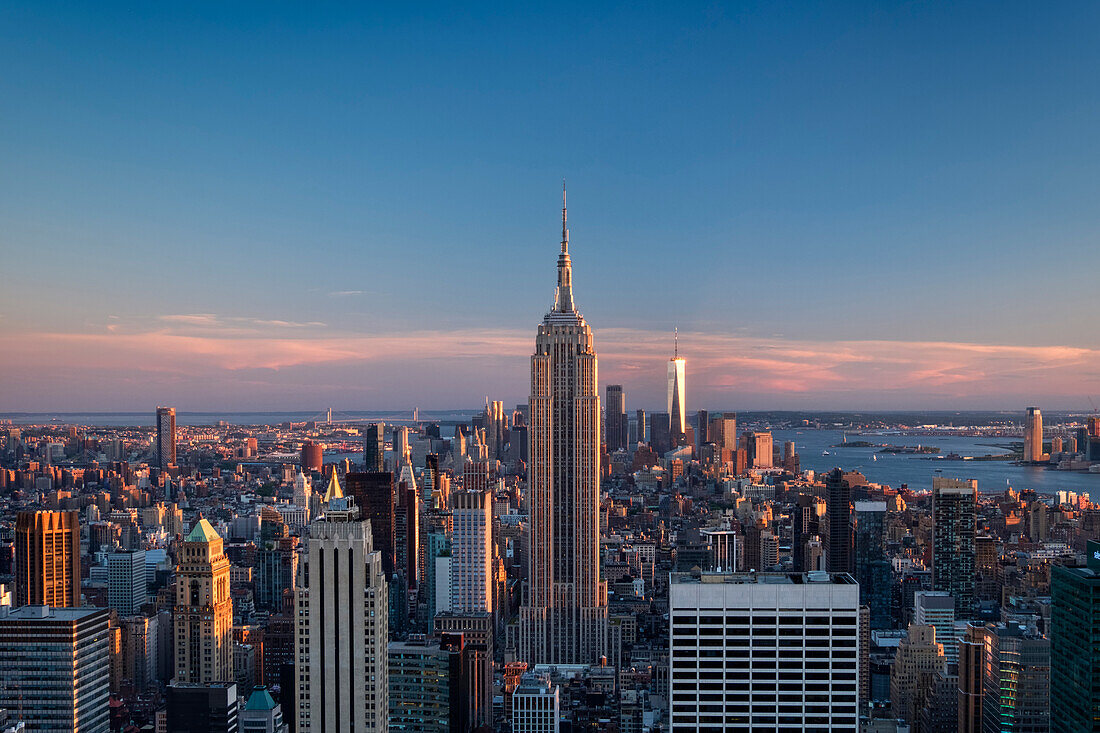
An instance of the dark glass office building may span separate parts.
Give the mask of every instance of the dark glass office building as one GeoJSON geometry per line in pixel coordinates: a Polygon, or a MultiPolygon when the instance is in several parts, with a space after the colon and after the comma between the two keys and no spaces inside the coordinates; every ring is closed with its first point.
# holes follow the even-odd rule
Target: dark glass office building
{"type": "Polygon", "coordinates": [[[1052,566],[1051,571],[1050,678],[1050,733],[1100,733],[1100,543],[1091,540],[1087,544],[1087,567],[1052,566]]]}
{"type": "Polygon", "coordinates": [[[860,603],[869,609],[870,629],[891,629],[891,600],[892,568],[886,552],[885,534],[886,502],[856,501],[852,512],[854,535],[854,574],[860,588],[860,603]]]}

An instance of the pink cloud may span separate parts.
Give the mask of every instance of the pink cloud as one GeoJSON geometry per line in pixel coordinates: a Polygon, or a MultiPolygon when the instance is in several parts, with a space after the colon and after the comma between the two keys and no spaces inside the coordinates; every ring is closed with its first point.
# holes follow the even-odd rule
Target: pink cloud
{"type": "MultiPolygon", "coordinates": [[[[477,405],[486,393],[517,402],[526,398],[528,361],[535,329],[428,331],[370,334],[337,332],[320,323],[226,317],[210,314],[181,314],[128,322],[118,319],[90,333],[0,332],[0,380],[11,388],[0,410],[129,409],[166,393],[179,401],[244,409],[287,409],[324,399],[367,400],[377,408],[477,405]]],[[[1031,346],[917,341],[834,341],[696,333],[681,334],[681,354],[688,359],[688,403],[720,409],[811,406],[900,408],[921,405],[942,407],[1007,406],[1046,397],[1075,403],[1098,391],[1098,350],[1068,346],[1031,346]]],[[[671,346],[668,334],[635,329],[611,328],[596,330],[602,384],[623,382],[635,405],[655,407],[663,403],[665,366],[671,346]]]]}

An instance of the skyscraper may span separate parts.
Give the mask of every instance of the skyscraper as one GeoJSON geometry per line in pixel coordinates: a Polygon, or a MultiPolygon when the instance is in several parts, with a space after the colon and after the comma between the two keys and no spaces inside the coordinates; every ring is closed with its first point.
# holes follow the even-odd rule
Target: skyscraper
{"type": "Polygon", "coordinates": [[[1023,461],[1028,462],[1037,462],[1042,461],[1044,456],[1043,445],[1043,422],[1040,409],[1036,407],[1027,407],[1024,430],[1024,440],[1023,461]]]}
{"type": "Polygon", "coordinates": [[[674,357],[668,361],[667,376],[667,410],[670,417],[670,437],[674,446],[684,445],[686,438],[686,416],[685,383],[686,360],[678,355],[678,332],[675,339],[674,357]]]}
{"type": "Polygon", "coordinates": [[[531,370],[528,488],[530,511],[529,594],[520,617],[520,659],[529,663],[592,663],[607,653],[607,585],[599,580],[600,403],[597,382],[597,360],[591,328],[574,306],[565,201],[563,191],[562,232],[555,303],[538,328],[531,370]]]}
{"type": "Polygon", "coordinates": [[[849,575],[814,572],[806,574],[764,573],[672,573],[669,593],[671,652],[670,686],[671,732],[772,730],[777,731],[856,731],[858,720],[857,702],[859,589],[849,575]]]}
{"type": "Polygon", "coordinates": [[[1087,567],[1051,566],[1050,670],[1050,733],[1100,733],[1100,655],[1093,640],[1100,638],[1100,542],[1089,540],[1086,546],[1087,567]]]}
{"type": "Polygon", "coordinates": [[[697,413],[697,436],[696,434],[697,445],[700,447],[709,442],[713,442],[710,436],[710,419],[708,410],[699,410],[697,413]]]}
{"type": "Polygon", "coordinates": [[[118,612],[120,616],[129,616],[137,613],[145,602],[147,589],[145,559],[146,554],[144,550],[120,550],[107,555],[108,579],[108,604],[118,612]]]}
{"type": "Polygon", "coordinates": [[[936,641],[943,646],[945,662],[950,665],[958,663],[959,637],[956,636],[955,617],[955,602],[952,596],[944,591],[917,591],[914,595],[914,607],[913,624],[933,626],[936,632],[936,641]]]}
{"type": "Polygon", "coordinates": [[[223,540],[205,518],[198,521],[185,538],[176,574],[175,630],[176,682],[206,685],[233,681],[233,609],[230,594],[230,562],[224,552],[223,540]]]}
{"type": "Polygon", "coordinates": [[[411,452],[409,440],[409,428],[405,426],[395,426],[393,432],[393,447],[394,463],[393,472],[396,474],[400,472],[401,467],[410,463],[411,459],[411,452]]]}
{"type": "Polygon", "coordinates": [[[828,530],[825,535],[826,569],[830,572],[850,572],[852,568],[852,554],[853,538],[851,516],[851,487],[840,468],[835,468],[826,475],[826,517],[828,530]]]}
{"type": "Polygon", "coordinates": [[[367,426],[364,435],[364,472],[385,472],[384,450],[385,442],[385,423],[375,423],[367,426]]]}
{"type": "Polygon", "coordinates": [[[120,618],[118,622],[120,631],[119,644],[121,651],[116,657],[121,657],[121,678],[130,682],[136,690],[141,691],[157,685],[161,678],[159,663],[163,658],[167,667],[168,641],[171,631],[166,629],[162,635],[161,624],[162,617],[159,613],[157,616],[134,615],[120,618]],[[158,652],[163,642],[164,654],[158,652]]]}
{"type": "Polygon", "coordinates": [[[964,619],[970,618],[975,605],[976,507],[977,480],[959,480],[935,477],[933,481],[932,501],[933,517],[932,562],[933,589],[950,592],[954,598],[957,617],[964,619]]]}
{"type": "Polygon", "coordinates": [[[774,447],[773,436],[770,431],[744,432],[740,438],[741,446],[746,450],[748,467],[753,468],[772,468],[774,461],[774,447]]]}
{"type": "Polygon", "coordinates": [[[503,408],[503,403],[499,401],[487,401],[485,411],[486,442],[489,460],[497,460],[503,457],[503,452],[506,441],[506,423],[503,408]]]}
{"type": "Polygon", "coordinates": [[[15,605],[44,605],[54,607],[73,607],[81,605],[80,580],[81,576],[79,512],[25,511],[17,514],[15,556],[15,605]]]}
{"type": "Polygon", "coordinates": [[[283,591],[287,589],[294,590],[296,583],[299,554],[297,550],[298,537],[280,537],[267,542],[256,551],[255,601],[259,608],[275,612],[279,611],[283,604],[283,591]]]}
{"type": "Polygon", "coordinates": [[[310,479],[304,475],[303,471],[299,471],[294,481],[293,501],[295,505],[303,508],[307,523],[310,518],[310,507],[312,492],[310,479]]]}
{"type": "Polygon", "coordinates": [[[636,438],[638,443],[645,443],[647,440],[647,420],[645,410],[639,409],[636,412],[636,438]]]}
{"type": "Polygon", "coordinates": [[[982,733],[983,671],[985,660],[986,632],[984,624],[972,622],[967,624],[964,635],[959,641],[958,690],[959,703],[958,708],[958,733],[982,733]]]}
{"type": "Polygon", "coordinates": [[[670,417],[668,413],[653,413],[649,415],[650,447],[660,456],[672,449],[673,445],[673,439],[670,430],[670,417]]]}
{"type": "Polygon", "coordinates": [[[156,411],[156,423],[157,437],[156,450],[158,467],[164,469],[176,463],[176,416],[174,408],[157,406],[156,411]]]}
{"type": "Polygon", "coordinates": [[[854,524],[854,547],[853,570],[855,578],[859,584],[861,604],[869,608],[869,623],[871,629],[886,629],[891,627],[891,599],[892,577],[891,563],[887,553],[885,532],[886,502],[856,501],[852,513],[854,524]]]}
{"type": "Polygon", "coordinates": [[[372,547],[381,553],[384,572],[387,578],[392,578],[396,568],[395,541],[395,525],[396,499],[393,487],[393,476],[391,472],[382,471],[378,472],[350,472],[345,475],[346,494],[353,498],[360,519],[371,521],[372,547]]]}
{"type": "Polygon", "coordinates": [[[624,393],[621,385],[608,385],[606,389],[607,399],[605,409],[606,437],[608,453],[627,448],[627,419],[625,409],[624,393]]]}
{"type": "Polygon", "coordinates": [[[434,635],[441,638],[446,635],[461,635],[470,660],[468,686],[471,693],[469,699],[470,713],[476,727],[493,725],[493,693],[494,619],[492,613],[454,613],[447,611],[435,615],[432,625],[434,635]]]}
{"type": "Polygon", "coordinates": [[[402,580],[403,588],[414,595],[422,580],[421,573],[421,548],[420,525],[422,512],[417,487],[409,466],[403,466],[403,475],[406,479],[399,482],[396,494],[396,501],[394,533],[395,571],[402,580]]]}
{"type": "Polygon", "coordinates": [[[380,553],[373,548],[370,522],[360,520],[354,500],[344,497],[337,483],[327,495],[324,515],[309,526],[308,560],[296,596],[296,616],[298,623],[296,637],[295,672],[298,688],[296,719],[298,733],[384,733],[387,729],[388,699],[388,616],[387,586],[380,553]]]}
{"type": "Polygon", "coordinates": [[[0,707],[15,715],[25,723],[27,731],[78,731],[82,733],[106,733],[110,730],[109,711],[110,662],[108,640],[108,610],[95,608],[50,608],[39,604],[17,608],[0,607],[0,707]]]}
{"type": "Polygon", "coordinates": [[[491,493],[487,491],[463,490],[452,493],[452,521],[451,603],[450,610],[457,614],[493,612],[492,566],[492,522],[491,493]]]}
{"type": "Polygon", "coordinates": [[[938,643],[935,628],[929,625],[914,624],[909,625],[906,636],[899,645],[892,664],[890,679],[890,698],[892,715],[910,723],[915,721],[919,712],[920,704],[917,693],[923,681],[927,680],[928,676],[943,672],[947,668],[942,644],[938,643]]]}
{"type": "Polygon", "coordinates": [[[388,645],[389,667],[389,730],[395,733],[465,733],[473,728],[471,709],[473,691],[470,687],[470,654],[461,634],[444,634],[442,640],[430,642],[421,637],[402,642],[392,642],[388,645]]]}
{"type": "Polygon", "coordinates": [[[993,624],[986,626],[986,639],[983,669],[983,700],[982,705],[983,731],[1014,732],[1049,731],[1051,698],[1050,639],[1017,624],[993,624]]]}
{"type": "Polygon", "coordinates": [[[709,440],[716,444],[719,448],[733,450],[737,449],[736,420],[736,413],[722,413],[710,418],[709,440]]]}

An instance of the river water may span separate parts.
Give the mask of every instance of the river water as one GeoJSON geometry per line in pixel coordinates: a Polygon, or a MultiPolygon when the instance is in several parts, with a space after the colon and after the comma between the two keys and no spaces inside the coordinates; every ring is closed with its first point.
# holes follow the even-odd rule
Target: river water
{"type": "MultiPolygon", "coordinates": [[[[878,453],[879,448],[831,447],[844,441],[844,433],[836,430],[773,430],[773,439],[779,447],[786,441],[794,441],[803,470],[827,471],[835,467],[860,471],[871,481],[897,488],[904,484],[915,490],[930,488],[933,476],[978,480],[979,489],[984,492],[999,492],[1010,486],[1016,490],[1031,489],[1043,493],[1067,490],[1079,493],[1100,493],[1100,474],[1048,470],[1041,467],[1013,465],[1010,461],[973,461],[951,460],[925,455],[878,453]]],[[[907,446],[939,446],[941,457],[954,452],[962,456],[997,455],[1007,453],[1007,449],[998,447],[1012,441],[1005,438],[977,438],[952,436],[849,435],[847,440],[907,446]]]]}

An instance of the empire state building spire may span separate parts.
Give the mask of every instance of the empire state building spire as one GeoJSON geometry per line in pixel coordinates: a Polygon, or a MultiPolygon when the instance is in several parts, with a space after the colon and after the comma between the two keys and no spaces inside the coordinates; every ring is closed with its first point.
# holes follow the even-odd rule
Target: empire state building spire
{"type": "Polygon", "coordinates": [[[561,249],[558,260],[558,279],[554,310],[560,312],[575,312],[571,284],[571,262],[568,249],[569,240],[568,236],[567,219],[566,192],[565,185],[563,180],[562,234],[561,249]]]}
{"type": "Polygon", "coordinates": [[[529,565],[527,598],[520,611],[519,658],[529,664],[591,664],[609,653],[607,586],[600,579],[599,554],[601,410],[598,389],[597,358],[592,330],[573,304],[565,193],[563,185],[562,238],[555,306],[538,327],[531,363],[528,438],[529,565]]]}

